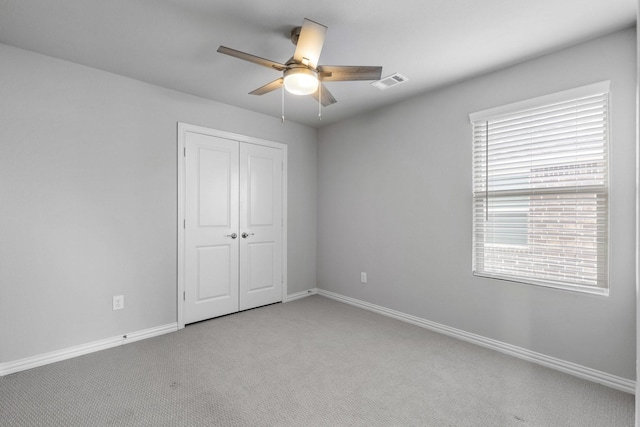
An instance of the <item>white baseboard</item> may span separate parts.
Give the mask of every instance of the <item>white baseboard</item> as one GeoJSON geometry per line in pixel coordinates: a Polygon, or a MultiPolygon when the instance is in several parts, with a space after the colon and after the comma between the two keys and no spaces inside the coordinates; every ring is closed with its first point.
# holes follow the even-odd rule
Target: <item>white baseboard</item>
{"type": "Polygon", "coordinates": [[[440,333],[528,361],[616,389],[635,395],[635,381],[613,375],[526,349],[471,333],[397,311],[332,292],[317,288],[316,293],[320,295],[409,323],[440,333]]]}
{"type": "Polygon", "coordinates": [[[318,292],[317,288],[313,288],[308,290],[302,291],[287,295],[283,302],[289,302],[302,298],[313,295],[316,295],[318,292]]]}
{"type": "MultiPolygon", "coordinates": [[[[0,376],[6,375],[60,361],[130,343],[160,335],[172,332],[177,331],[178,327],[177,323],[173,323],[140,331],[139,331],[75,346],[10,362],[0,363],[0,376]]],[[[312,295],[317,294],[317,289],[312,289],[298,292],[293,294],[287,295],[283,302],[289,302],[312,295]]]]}
{"type": "MultiPolygon", "coordinates": [[[[495,340],[444,325],[421,318],[322,289],[315,288],[288,295],[283,301],[285,303],[316,294],[390,317],[481,346],[588,380],[635,395],[635,381],[616,376],[600,371],[495,340]]],[[[177,323],[169,324],[130,333],[123,335],[96,341],[6,363],[0,363],[0,376],[6,375],[102,350],[177,331],[177,323]]]]}
{"type": "Polygon", "coordinates": [[[172,332],[177,331],[177,323],[173,323],[164,325],[109,338],[67,348],[10,362],[4,363],[0,363],[0,376],[2,376],[48,364],[68,359],[106,349],[122,345],[172,332]]]}

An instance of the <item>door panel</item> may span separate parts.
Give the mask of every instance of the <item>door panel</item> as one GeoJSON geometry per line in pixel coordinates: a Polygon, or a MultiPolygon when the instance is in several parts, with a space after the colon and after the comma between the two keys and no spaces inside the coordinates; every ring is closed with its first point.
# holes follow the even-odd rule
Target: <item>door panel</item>
{"type": "Polygon", "coordinates": [[[247,159],[250,163],[247,168],[250,181],[247,189],[248,193],[247,214],[248,214],[247,221],[248,227],[265,226],[273,226],[274,204],[278,200],[274,200],[274,178],[273,174],[274,164],[274,160],[270,158],[263,158],[255,156],[251,156],[247,159]]]}
{"type": "Polygon", "coordinates": [[[242,235],[240,241],[240,310],[248,309],[282,300],[282,247],[283,212],[282,179],[282,151],[274,148],[243,143],[240,148],[240,228],[242,235]]]}
{"type": "Polygon", "coordinates": [[[211,299],[231,297],[233,293],[231,290],[231,277],[230,264],[231,256],[228,245],[222,246],[198,247],[198,277],[196,302],[203,302],[211,299]]]}
{"type": "Polygon", "coordinates": [[[248,282],[248,292],[256,291],[274,287],[276,285],[274,282],[274,255],[275,251],[274,244],[269,242],[265,243],[251,243],[247,243],[248,257],[248,271],[250,275],[248,282]]]}
{"type": "Polygon", "coordinates": [[[185,282],[184,315],[185,323],[190,323],[238,311],[238,288],[239,238],[234,239],[229,236],[238,232],[239,216],[238,181],[238,164],[239,142],[193,132],[188,132],[186,136],[185,215],[185,282]]]}
{"type": "Polygon", "coordinates": [[[230,176],[232,157],[229,152],[222,150],[199,146],[197,149],[198,167],[198,176],[197,183],[199,187],[197,196],[198,212],[198,226],[203,227],[211,226],[214,227],[219,226],[226,227],[230,227],[230,205],[231,199],[230,176]]]}

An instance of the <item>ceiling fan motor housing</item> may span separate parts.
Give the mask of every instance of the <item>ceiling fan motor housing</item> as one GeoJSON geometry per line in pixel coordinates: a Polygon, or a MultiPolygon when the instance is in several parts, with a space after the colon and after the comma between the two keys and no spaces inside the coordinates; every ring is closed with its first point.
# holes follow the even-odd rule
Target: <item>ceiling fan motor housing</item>
{"type": "Polygon", "coordinates": [[[292,28],[290,32],[290,38],[291,42],[295,45],[297,45],[302,28],[301,26],[297,26],[297,27],[292,28]]]}

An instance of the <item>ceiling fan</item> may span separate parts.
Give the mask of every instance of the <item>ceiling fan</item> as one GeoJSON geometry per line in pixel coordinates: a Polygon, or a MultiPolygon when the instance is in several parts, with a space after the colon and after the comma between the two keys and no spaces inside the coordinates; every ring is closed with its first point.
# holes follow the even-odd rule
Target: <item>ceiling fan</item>
{"type": "Polygon", "coordinates": [[[337,101],[322,82],[333,81],[377,80],[381,78],[382,66],[332,66],[318,65],[319,58],[324,43],[327,27],[305,18],[302,26],[293,28],[290,33],[291,41],[296,47],[293,57],[283,64],[223,46],[218,47],[218,52],[261,65],[282,72],[283,76],[251,92],[254,95],[263,95],[283,87],[289,92],[298,95],[311,95],[324,106],[331,105],[337,101]]]}

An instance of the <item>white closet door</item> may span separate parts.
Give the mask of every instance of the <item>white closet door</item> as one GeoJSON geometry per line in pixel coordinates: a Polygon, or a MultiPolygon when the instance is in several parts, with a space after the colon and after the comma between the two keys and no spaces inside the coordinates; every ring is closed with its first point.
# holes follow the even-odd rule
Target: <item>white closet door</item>
{"type": "Polygon", "coordinates": [[[283,279],[283,153],[281,149],[222,138],[201,132],[185,132],[184,233],[184,274],[183,319],[186,324],[272,303],[282,301],[283,279]]]}
{"type": "Polygon", "coordinates": [[[185,213],[185,272],[184,319],[186,324],[238,311],[239,255],[239,200],[238,193],[239,183],[238,172],[239,142],[193,132],[188,132],[186,136],[185,213]]]}
{"type": "Polygon", "coordinates": [[[281,150],[274,148],[246,143],[240,145],[240,310],[247,309],[280,301],[282,300],[283,273],[282,271],[283,258],[283,159],[281,150]]]}

